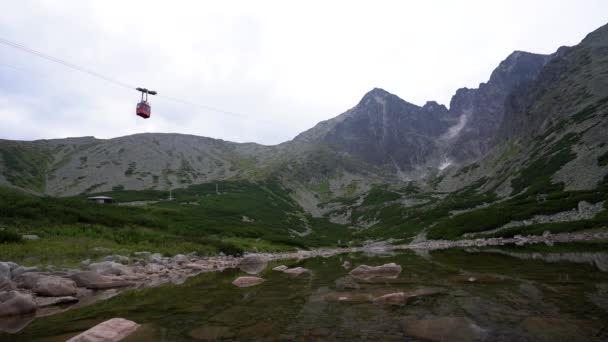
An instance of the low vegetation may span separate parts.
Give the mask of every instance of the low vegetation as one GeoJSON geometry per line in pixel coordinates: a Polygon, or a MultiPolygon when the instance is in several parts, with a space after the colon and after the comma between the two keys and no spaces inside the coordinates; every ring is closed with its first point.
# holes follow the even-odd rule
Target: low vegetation
{"type": "Polygon", "coordinates": [[[203,254],[223,253],[237,255],[245,251],[282,251],[313,247],[336,245],[338,241],[348,241],[350,236],[347,228],[319,219],[314,219],[305,214],[278,182],[270,181],[259,183],[235,181],[204,184],[173,191],[174,201],[167,201],[168,193],[160,191],[116,191],[102,194],[112,196],[120,202],[150,201],[144,206],[105,205],[87,201],[84,196],[69,198],[39,197],[0,187],[0,225],[5,228],[0,233],[1,244],[0,258],[21,261],[33,256],[44,262],[68,263],[77,259],[96,257],[95,253],[89,252],[95,247],[102,247],[127,253],[139,250],[147,250],[169,254],[196,252],[203,254]],[[20,242],[14,238],[23,234],[34,234],[40,236],[40,240],[20,242]],[[309,227],[316,227],[309,235],[299,236],[293,232],[305,232],[309,227]]]}

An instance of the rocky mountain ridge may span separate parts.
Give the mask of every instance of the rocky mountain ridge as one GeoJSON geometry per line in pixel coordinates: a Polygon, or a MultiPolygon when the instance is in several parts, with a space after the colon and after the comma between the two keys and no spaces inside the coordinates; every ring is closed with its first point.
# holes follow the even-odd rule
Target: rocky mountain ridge
{"type": "Polygon", "coordinates": [[[0,140],[0,185],[12,186],[44,194],[63,196],[127,189],[138,190],[151,189],[164,190],[219,180],[242,179],[254,181],[271,177],[278,179],[291,188],[301,204],[312,208],[329,199],[366,193],[376,184],[405,184],[412,182],[422,189],[449,192],[459,191],[484,179],[489,179],[481,189],[505,196],[512,194],[512,182],[533,156],[555,154],[555,142],[569,143],[569,163],[548,171],[555,181],[576,182],[568,179],[573,170],[587,169],[593,174],[585,188],[592,187],[607,171],[594,161],[603,154],[605,103],[601,102],[608,94],[608,30],[605,26],[588,35],[578,46],[560,48],[555,54],[545,55],[516,51],[499,64],[487,82],[474,89],[462,88],[456,91],[448,108],[431,100],[421,107],[407,102],[383,89],[376,88],[366,94],[355,107],[300,134],[290,141],[274,146],[265,146],[253,143],[243,144],[189,135],[147,133],[105,140],[88,137],[24,142],[0,140]],[[559,121],[568,120],[585,108],[592,112],[584,120],[572,121],[558,131],[554,127],[559,121]],[[537,138],[547,131],[552,132],[541,141],[537,138]],[[568,165],[572,170],[562,171],[568,165]]]}

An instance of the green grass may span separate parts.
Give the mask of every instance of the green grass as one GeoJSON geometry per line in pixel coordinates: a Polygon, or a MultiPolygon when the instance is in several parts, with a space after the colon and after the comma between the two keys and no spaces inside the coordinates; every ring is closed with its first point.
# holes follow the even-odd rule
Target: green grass
{"type": "Polygon", "coordinates": [[[43,192],[46,184],[46,171],[49,160],[49,155],[46,151],[31,144],[21,144],[13,142],[3,141],[0,144],[0,158],[5,165],[3,173],[4,177],[11,183],[20,187],[40,192],[43,192]]]}
{"type": "Polygon", "coordinates": [[[551,176],[556,172],[564,165],[575,158],[576,154],[570,148],[580,140],[580,136],[574,133],[569,133],[551,146],[549,152],[544,156],[538,157],[520,172],[518,177],[514,178],[511,183],[513,189],[513,193],[517,194],[525,190],[527,194],[547,193],[562,190],[563,184],[555,184],[551,182],[551,176]]]}
{"type": "Polygon", "coordinates": [[[389,190],[384,186],[374,186],[367,194],[364,199],[362,205],[366,206],[384,204],[384,203],[400,199],[401,195],[395,192],[389,190]]]}
{"type": "MultiPolygon", "coordinates": [[[[535,195],[521,195],[509,200],[492,205],[486,208],[476,210],[440,220],[429,232],[428,237],[432,239],[459,239],[466,233],[476,233],[494,229],[512,221],[519,221],[531,218],[536,215],[549,215],[576,208],[580,201],[595,203],[608,199],[608,194],[605,183],[599,189],[592,191],[585,191],[555,192],[542,198],[535,195]]],[[[541,234],[545,230],[559,232],[581,230],[604,226],[608,226],[608,214],[603,212],[588,222],[579,221],[563,224],[559,223],[543,225],[510,228],[500,232],[495,236],[512,236],[518,234],[541,234]]]]}
{"type": "MultiPolygon", "coordinates": [[[[115,250],[125,250],[129,252],[143,249],[171,254],[189,252],[239,254],[245,251],[281,251],[324,246],[333,246],[351,239],[351,233],[346,227],[310,217],[304,212],[277,181],[254,182],[238,181],[226,181],[197,185],[173,191],[174,201],[162,201],[149,205],[139,207],[99,204],[88,201],[82,196],[67,198],[39,197],[25,194],[15,190],[0,188],[0,225],[20,234],[37,234],[42,238],[38,241],[27,241],[21,245],[6,243],[0,247],[0,259],[21,260],[29,254],[48,261],[61,259],[62,240],[64,249],[73,251],[72,256],[82,258],[90,257],[84,248],[73,248],[74,241],[87,246],[110,246],[115,250]],[[312,233],[304,237],[291,236],[290,231],[304,232],[308,225],[313,228],[312,233]],[[254,221],[243,220],[244,215],[254,221]]],[[[168,197],[168,192],[150,190],[146,191],[118,191],[102,193],[112,196],[120,202],[155,200],[168,197]]]]}

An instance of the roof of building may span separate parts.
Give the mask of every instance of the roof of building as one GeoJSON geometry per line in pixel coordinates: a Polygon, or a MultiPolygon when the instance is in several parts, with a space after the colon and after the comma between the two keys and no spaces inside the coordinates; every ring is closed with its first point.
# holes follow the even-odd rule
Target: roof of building
{"type": "Polygon", "coordinates": [[[104,196],[91,196],[93,197],[89,197],[86,199],[93,200],[113,200],[113,198],[112,197],[104,196]]]}

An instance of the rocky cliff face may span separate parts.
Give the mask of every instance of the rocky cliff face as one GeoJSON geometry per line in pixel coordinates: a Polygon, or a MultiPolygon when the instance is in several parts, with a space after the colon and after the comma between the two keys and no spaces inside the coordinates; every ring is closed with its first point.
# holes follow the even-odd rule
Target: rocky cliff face
{"type": "Polygon", "coordinates": [[[505,101],[513,91],[536,80],[539,74],[551,56],[534,54],[520,51],[516,51],[506,58],[493,72],[488,82],[480,84],[479,89],[471,89],[463,88],[458,90],[450,102],[450,113],[459,118],[459,124],[453,127],[446,137],[450,142],[446,152],[449,157],[461,163],[481,157],[491,149],[497,142],[497,133],[505,115],[505,101]]]}
{"type": "Polygon", "coordinates": [[[433,102],[427,103],[423,108],[407,102],[384,90],[376,88],[365,95],[357,106],[334,119],[322,123],[296,137],[292,143],[303,141],[325,144],[336,151],[350,155],[376,166],[385,166],[396,171],[408,171],[426,163],[429,159],[433,157],[438,147],[438,138],[452,125],[456,123],[446,107],[433,102]]]}

